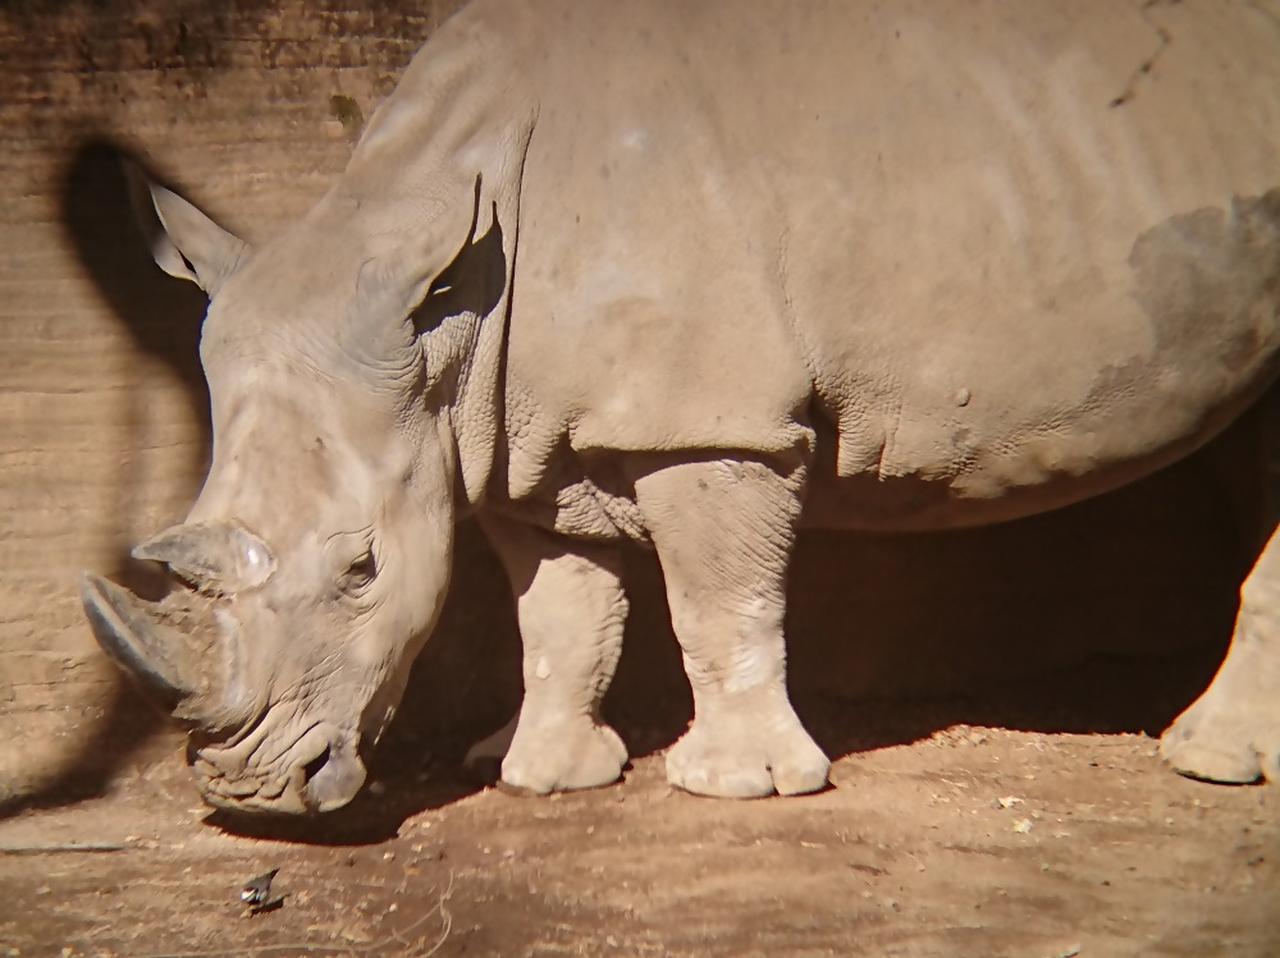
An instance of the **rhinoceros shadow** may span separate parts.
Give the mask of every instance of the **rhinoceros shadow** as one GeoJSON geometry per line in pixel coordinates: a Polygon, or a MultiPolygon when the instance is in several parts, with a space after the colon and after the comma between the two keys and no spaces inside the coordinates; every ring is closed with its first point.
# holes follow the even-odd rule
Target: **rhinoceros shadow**
{"type": "MultiPolygon", "coordinates": [[[[1229,636],[1239,583],[1257,551],[1261,489],[1256,459],[1259,414],[1252,414],[1198,454],[1136,485],[1055,513],[991,528],[933,535],[879,536],[826,532],[804,533],[792,568],[788,625],[792,697],[799,713],[832,757],[915,740],[960,723],[1043,731],[1156,733],[1208,683],[1229,636]]],[[[249,822],[212,812],[208,823],[230,831],[333,844],[381,841],[415,812],[454,801],[481,786],[460,770],[467,744],[506,722],[520,702],[519,645],[512,600],[498,562],[473,524],[459,532],[454,583],[441,623],[416,665],[398,717],[370,762],[371,779],[381,784],[344,810],[317,820],[249,822]]],[[[200,475],[209,446],[207,392],[196,354],[204,296],[157,271],[133,225],[118,145],[91,138],[75,153],[64,179],[63,221],[72,247],[140,355],[159,358],[183,387],[203,432],[192,445],[191,475],[200,475]]],[[[623,658],[604,710],[635,756],[650,755],[675,741],[691,716],[691,702],[668,617],[660,570],[652,554],[630,552],[627,577],[632,606],[623,658]]],[[[58,780],[19,801],[22,808],[98,795],[158,726],[139,696],[122,683],[112,690],[104,714],[58,780]]],[[[159,588],[151,573],[128,558],[129,545],[140,532],[135,457],[123,456],[112,484],[118,541],[111,575],[141,592],[159,588]]],[[[119,441],[140,444],[143,410],[133,406],[119,441]]]]}
{"type": "MultiPolygon", "coordinates": [[[[200,292],[169,281],[159,273],[133,223],[121,160],[125,153],[107,138],[88,136],[72,154],[62,176],[59,211],[66,244],[105,301],[113,318],[128,332],[138,355],[159,358],[185,389],[197,422],[206,423],[208,400],[196,353],[203,303],[200,292]]],[[[110,780],[163,724],[126,683],[113,674],[108,691],[100,699],[104,716],[93,724],[73,757],[36,791],[24,793],[0,804],[0,818],[28,808],[57,805],[101,794],[110,780]]],[[[130,539],[139,532],[143,505],[136,492],[143,487],[142,456],[130,454],[144,445],[145,395],[129,393],[113,411],[120,431],[106,439],[122,444],[113,475],[102,477],[103,487],[109,490],[110,511],[102,525],[117,533],[105,563],[96,569],[148,595],[163,587],[155,572],[128,558],[130,539]]],[[[207,430],[192,446],[191,473],[198,474],[209,444],[207,430]]],[[[114,355],[102,357],[104,363],[122,361],[114,355]]],[[[102,564],[100,551],[94,558],[102,564]]]]}

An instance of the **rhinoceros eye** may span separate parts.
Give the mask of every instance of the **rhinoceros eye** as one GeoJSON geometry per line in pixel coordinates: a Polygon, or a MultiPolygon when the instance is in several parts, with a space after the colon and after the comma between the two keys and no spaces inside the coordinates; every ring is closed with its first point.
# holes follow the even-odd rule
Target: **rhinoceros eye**
{"type": "Polygon", "coordinates": [[[377,573],[376,559],[373,550],[370,548],[352,561],[340,578],[340,586],[343,591],[350,594],[357,594],[361,592],[371,584],[377,573]]]}

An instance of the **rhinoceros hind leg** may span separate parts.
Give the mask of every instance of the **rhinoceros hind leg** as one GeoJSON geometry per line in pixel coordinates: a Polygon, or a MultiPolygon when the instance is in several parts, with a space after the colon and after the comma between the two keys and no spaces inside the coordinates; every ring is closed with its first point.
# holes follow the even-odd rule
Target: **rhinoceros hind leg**
{"type": "Polygon", "coordinates": [[[783,473],[762,462],[725,460],[674,464],[647,472],[636,479],[637,497],[662,565],[674,630],[682,648],[696,708],[692,727],[667,754],[667,776],[674,785],[698,794],[739,798],[812,792],[827,785],[830,762],[798,720],[786,694],[784,621],[786,572],[794,542],[804,476],[802,465],[783,473]]]}
{"type": "Polygon", "coordinates": [[[1179,772],[1194,777],[1223,783],[1248,783],[1263,776],[1272,781],[1280,781],[1280,528],[1271,537],[1241,590],[1241,603],[1232,640],[1226,659],[1208,689],[1165,731],[1161,741],[1162,756],[1179,772]]]}
{"type": "Polygon", "coordinates": [[[541,795],[553,791],[596,787],[617,781],[628,758],[626,747],[615,731],[600,720],[599,707],[618,662],[628,606],[613,553],[602,547],[573,542],[532,527],[489,516],[483,524],[508,573],[515,594],[523,647],[524,699],[515,723],[474,747],[467,760],[473,765],[503,745],[509,728],[511,742],[501,763],[501,782],[517,790],[541,795]]]}

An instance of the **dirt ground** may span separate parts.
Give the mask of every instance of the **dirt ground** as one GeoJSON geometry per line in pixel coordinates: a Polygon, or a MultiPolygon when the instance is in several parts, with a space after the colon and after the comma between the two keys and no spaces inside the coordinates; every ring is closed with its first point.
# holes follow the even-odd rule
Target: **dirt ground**
{"type": "Polygon", "coordinates": [[[345,812],[323,822],[238,823],[201,806],[182,761],[179,736],[161,735],[102,796],[30,809],[0,823],[0,955],[208,956],[223,955],[726,955],[972,956],[1043,958],[1143,955],[1194,958],[1280,955],[1280,800],[1274,786],[1220,787],[1180,778],[1161,765],[1146,726],[1163,722],[1213,667],[1203,654],[1170,659],[1103,660],[1035,682],[946,699],[861,706],[810,697],[798,706],[822,743],[836,756],[832,789],[809,797],[738,803],[699,799],[666,786],[661,752],[677,730],[615,717],[637,757],[621,785],[585,793],[528,799],[468,783],[456,760],[463,742],[417,740],[412,729],[397,727],[373,768],[373,790],[345,812]],[[251,916],[237,899],[243,882],[273,867],[282,905],[251,916]]]}

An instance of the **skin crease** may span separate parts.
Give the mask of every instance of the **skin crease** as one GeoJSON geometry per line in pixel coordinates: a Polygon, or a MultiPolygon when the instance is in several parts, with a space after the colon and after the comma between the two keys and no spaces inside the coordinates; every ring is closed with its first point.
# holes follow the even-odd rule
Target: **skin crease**
{"type": "MultiPolygon", "coordinates": [[[[740,797],[821,789],[830,766],[787,700],[783,627],[789,556],[801,525],[890,530],[948,528],[1025,516],[1116,487],[1197,448],[1273,381],[1280,349],[1280,37],[1261,6],[1066,4],[738,2],[600,4],[477,0],[439,30],[371,121],[345,174],[300,223],[252,249],[167,189],[142,190],[156,262],[212,294],[201,345],[213,403],[214,463],[188,523],[238,523],[270,549],[275,571],[253,588],[210,593],[234,668],[221,709],[237,720],[202,729],[196,770],[209,801],[248,811],[321,811],[347,802],[364,779],[361,759],[387,722],[448,588],[454,520],[475,511],[507,570],[524,639],[526,699],[516,720],[473,754],[501,756],[504,781],[535,793],[605,784],[620,776],[627,749],[598,713],[619,654],[626,605],[615,548],[634,542],[657,550],[696,705],[693,726],[666,757],[670,781],[700,794],[740,797]],[[1174,39],[1136,93],[1111,107],[1153,45],[1153,17],[1174,39]]],[[[1277,776],[1280,726],[1274,539],[1247,583],[1235,642],[1217,681],[1164,737],[1165,757],[1182,772],[1230,782],[1277,776]]],[[[148,646],[102,615],[107,651],[148,646]]],[[[100,610],[105,587],[88,581],[85,605],[100,610]]],[[[208,663],[183,661],[189,686],[208,663]]]]}

